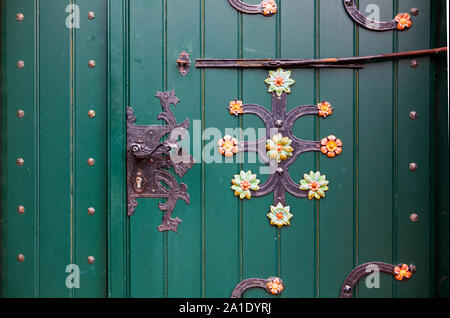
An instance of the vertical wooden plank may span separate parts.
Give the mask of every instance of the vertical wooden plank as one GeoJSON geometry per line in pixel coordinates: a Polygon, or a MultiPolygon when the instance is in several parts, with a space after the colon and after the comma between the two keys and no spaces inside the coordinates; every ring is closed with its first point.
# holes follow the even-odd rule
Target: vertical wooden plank
{"type": "MultiPolygon", "coordinates": [[[[343,152],[335,158],[331,159],[321,154],[319,161],[319,170],[330,182],[326,198],[322,199],[318,205],[318,254],[319,292],[317,296],[324,297],[338,297],[343,278],[354,268],[354,208],[352,203],[355,199],[354,192],[354,152],[353,147],[355,135],[353,130],[355,109],[354,100],[354,72],[350,70],[322,70],[319,76],[319,94],[320,100],[327,100],[334,106],[335,110],[332,116],[320,121],[319,138],[324,138],[330,135],[335,135],[343,141],[343,152]]],[[[337,57],[352,56],[354,52],[354,23],[348,16],[341,1],[320,1],[320,57],[337,57]]]]}
{"type": "MultiPolygon", "coordinates": [[[[286,285],[286,289],[283,293],[282,297],[315,297],[315,263],[314,259],[315,253],[315,208],[313,203],[306,199],[300,199],[287,194],[286,199],[287,203],[291,208],[291,212],[294,216],[291,220],[291,226],[282,228],[281,233],[281,277],[286,285]]],[[[316,6],[314,2],[307,0],[283,0],[281,4],[281,54],[281,58],[313,58],[315,54],[315,18],[316,6]]],[[[288,96],[288,111],[299,105],[315,105],[315,81],[314,70],[306,70],[292,69],[292,77],[296,82],[288,96]]],[[[289,167],[289,172],[293,180],[297,183],[303,178],[303,174],[313,170],[315,163],[315,153],[305,153],[298,157],[294,163],[289,167]]],[[[313,140],[317,138],[315,130],[316,116],[306,116],[298,120],[293,127],[293,134],[299,138],[307,140],[313,140]]]]}
{"type": "Polygon", "coordinates": [[[5,274],[3,297],[38,297],[37,283],[38,277],[36,270],[39,263],[36,231],[38,211],[36,204],[37,151],[36,126],[38,121],[36,94],[36,78],[37,74],[35,29],[36,25],[35,15],[36,11],[35,2],[20,0],[4,4],[4,16],[6,20],[1,23],[9,32],[5,42],[7,48],[4,67],[9,85],[6,86],[6,108],[2,109],[7,124],[5,128],[6,133],[5,148],[6,152],[3,156],[5,168],[4,173],[6,187],[4,198],[4,223],[5,221],[3,247],[4,251],[3,270],[5,274]],[[24,20],[20,22],[16,20],[16,13],[24,14],[24,20]],[[25,113],[24,118],[18,118],[17,112],[21,108],[25,113]],[[15,161],[19,158],[23,158],[24,162],[23,166],[18,166],[15,161]],[[21,69],[16,66],[19,60],[24,61],[25,67],[21,69]],[[19,204],[25,208],[25,212],[21,214],[17,211],[19,204]],[[25,256],[23,263],[18,261],[19,253],[25,256]]]}
{"type": "Polygon", "coordinates": [[[0,163],[1,167],[0,172],[0,196],[1,200],[0,205],[0,279],[0,297],[4,297],[4,292],[5,288],[4,283],[5,281],[3,267],[4,269],[4,251],[6,247],[4,247],[5,238],[4,236],[5,220],[6,216],[5,212],[5,190],[3,177],[5,173],[4,157],[5,151],[5,143],[6,130],[3,129],[6,127],[6,122],[4,113],[4,109],[6,109],[6,71],[4,71],[4,65],[6,65],[6,53],[4,55],[6,42],[6,26],[2,22],[6,21],[6,15],[5,10],[6,8],[5,1],[0,1],[0,73],[0,115],[0,163]]]}
{"type": "MultiPolygon", "coordinates": [[[[436,297],[444,298],[449,297],[449,266],[448,262],[449,256],[449,198],[448,194],[449,190],[449,151],[448,117],[448,70],[447,55],[443,54],[436,59],[436,111],[434,115],[435,121],[435,138],[434,143],[435,155],[434,159],[435,167],[435,171],[439,171],[439,178],[435,187],[436,191],[436,248],[436,270],[437,272],[436,297]]],[[[435,1],[435,5],[431,7],[435,17],[435,21],[431,24],[436,26],[436,47],[440,47],[447,46],[447,13],[448,7],[445,0],[435,1]]]]}
{"type": "MultiPolygon", "coordinates": [[[[158,124],[157,114],[161,112],[161,107],[159,101],[155,96],[155,92],[165,90],[164,74],[165,70],[164,61],[164,28],[165,0],[154,1],[138,0],[129,1],[129,15],[130,23],[128,52],[130,96],[130,106],[134,108],[139,125],[158,124]]],[[[158,203],[163,201],[160,199],[140,199],[135,212],[130,218],[130,297],[166,297],[166,249],[165,234],[159,232],[157,227],[161,222],[162,214],[158,207],[158,203]]]]}
{"type": "MultiPolygon", "coordinates": [[[[172,0],[167,2],[167,90],[175,89],[176,95],[180,100],[179,104],[172,109],[178,123],[184,122],[187,117],[190,121],[189,138],[193,138],[194,120],[201,121],[202,115],[202,101],[201,70],[197,69],[192,65],[189,73],[184,78],[178,71],[176,62],[180,53],[184,50],[189,53],[192,60],[201,55],[202,30],[201,25],[202,1],[182,0],[172,0]]],[[[203,234],[202,227],[202,171],[201,160],[182,178],[177,178],[178,182],[185,183],[188,187],[188,192],[190,196],[190,204],[186,205],[184,201],[179,200],[173,212],[173,217],[177,216],[182,222],[178,228],[178,233],[167,232],[168,246],[168,297],[175,298],[194,298],[202,296],[202,238],[203,234]]],[[[190,141],[186,139],[186,143],[192,145],[185,150],[192,152],[194,142],[198,148],[201,144],[201,140],[190,141]]]]}
{"type": "MultiPolygon", "coordinates": [[[[212,133],[205,135],[205,148],[203,151],[204,185],[205,259],[205,296],[209,298],[214,297],[229,297],[235,285],[242,280],[241,229],[241,206],[230,188],[233,175],[239,173],[240,165],[236,159],[226,161],[218,152],[217,147],[218,139],[224,136],[227,128],[240,128],[240,119],[230,114],[227,108],[229,102],[235,99],[240,99],[240,72],[235,70],[212,70],[204,70],[204,127],[212,133]],[[218,162],[205,161],[217,154],[222,161],[218,162]]],[[[217,58],[238,58],[240,54],[240,41],[241,35],[240,25],[241,15],[225,1],[212,3],[211,1],[205,1],[205,56],[217,58]],[[226,24],[229,36],[220,36],[226,24]]],[[[236,138],[241,137],[233,133],[236,138]]]]}
{"type": "Polygon", "coordinates": [[[40,259],[39,268],[41,297],[67,297],[71,295],[71,290],[67,289],[65,282],[66,276],[65,269],[67,265],[74,262],[72,244],[72,221],[74,214],[72,196],[73,185],[71,181],[73,176],[72,163],[72,128],[71,124],[73,113],[71,102],[71,50],[70,31],[66,26],[66,7],[68,3],[57,0],[39,1],[39,50],[39,68],[40,72],[39,95],[39,103],[40,107],[39,120],[39,226],[40,239],[39,243],[40,259]]]}
{"type": "MultiPolygon", "coordinates": [[[[393,263],[393,254],[392,243],[393,237],[392,228],[394,189],[391,180],[394,173],[393,159],[393,124],[395,108],[393,104],[393,61],[388,61],[383,63],[367,64],[363,70],[359,71],[357,96],[358,100],[358,114],[357,125],[358,138],[356,145],[358,160],[357,172],[358,176],[358,215],[357,232],[358,247],[357,258],[358,264],[375,261],[393,263]]],[[[363,56],[390,52],[394,51],[393,32],[374,32],[358,27],[358,43],[359,55],[363,56]]],[[[359,285],[357,297],[380,297],[387,298],[392,297],[392,277],[388,275],[381,275],[380,288],[373,288],[369,289],[362,280],[359,285]]],[[[361,12],[369,11],[371,5],[376,4],[380,10],[380,21],[391,20],[394,10],[392,0],[382,0],[375,2],[371,0],[361,0],[359,4],[361,12]]]]}
{"type": "MultiPolygon", "coordinates": [[[[269,223],[266,214],[270,211],[270,207],[273,203],[273,193],[263,197],[244,201],[242,211],[243,267],[243,278],[267,278],[279,275],[280,238],[278,230],[269,223]]],[[[278,55],[277,44],[278,25],[276,16],[266,17],[259,15],[243,15],[243,58],[274,58],[278,55]]],[[[243,102],[251,104],[258,104],[270,110],[272,98],[264,81],[268,76],[267,70],[243,70],[243,102]]],[[[258,175],[262,185],[269,175],[260,173],[260,167],[267,167],[264,163],[260,162],[258,157],[254,164],[255,154],[246,154],[243,168],[244,172],[250,170],[258,175]]],[[[251,128],[256,131],[260,128],[266,128],[261,120],[253,115],[244,115],[243,120],[243,129],[251,128]]],[[[246,297],[268,297],[267,293],[259,289],[255,289],[246,293],[246,297]]],[[[255,4],[261,2],[252,0],[247,3],[255,4]]]]}
{"type": "Polygon", "coordinates": [[[80,28],[75,30],[74,45],[74,67],[75,71],[74,104],[74,179],[75,187],[74,195],[75,227],[74,225],[75,261],[80,267],[80,289],[76,290],[76,297],[106,297],[107,234],[106,230],[107,160],[106,130],[107,126],[106,95],[106,70],[107,66],[106,43],[106,0],[79,0],[74,3],[80,7],[80,28]],[[87,164],[88,158],[92,158],[96,161],[92,167],[87,164]],[[95,60],[95,67],[91,69],[88,65],[89,60],[95,60]],[[89,10],[95,13],[95,19],[88,19],[89,10]],[[95,110],[95,117],[88,117],[89,110],[95,110]],[[92,215],[87,212],[91,206],[96,212],[92,215]],[[95,263],[88,263],[88,257],[94,257],[95,263]]]}
{"type": "MultiPolygon", "coordinates": [[[[430,228],[433,220],[430,199],[430,184],[435,182],[430,164],[431,146],[430,129],[431,115],[435,110],[434,104],[430,105],[431,74],[430,69],[430,57],[416,59],[420,65],[416,68],[411,68],[409,59],[400,61],[398,65],[398,182],[397,256],[396,262],[414,264],[418,269],[412,280],[402,284],[398,284],[398,297],[430,297],[434,291],[434,276],[433,269],[430,263],[434,257],[433,246],[430,239],[430,228]],[[419,168],[416,172],[409,171],[409,166],[411,162],[417,163],[419,168]],[[409,218],[412,213],[419,214],[419,222],[413,223],[409,218]],[[408,114],[412,111],[416,111],[419,116],[417,120],[411,120],[408,114]]],[[[408,12],[412,7],[419,8],[420,15],[413,17],[413,27],[406,32],[399,34],[398,45],[399,51],[425,49],[430,46],[430,2],[414,0],[409,1],[399,0],[399,12],[408,12]]]]}
{"type": "Polygon", "coordinates": [[[109,130],[108,135],[108,167],[109,181],[108,215],[109,219],[108,224],[108,296],[115,298],[127,297],[129,293],[128,257],[129,253],[128,236],[128,226],[129,220],[127,216],[126,205],[126,116],[124,107],[127,103],[128,94],[125,75],[127,64],[125,60],[127,35],[124,0],[113,0],[108,2],[108,54],[109,58],[108,77],[109,100],[108,113],[109,130]]]}

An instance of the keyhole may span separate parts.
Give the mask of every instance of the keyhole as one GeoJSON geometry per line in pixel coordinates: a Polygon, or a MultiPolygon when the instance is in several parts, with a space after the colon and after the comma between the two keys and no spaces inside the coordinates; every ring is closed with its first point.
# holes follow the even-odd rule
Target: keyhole
{"type": "Polygon", "coordinates": [[[136,188],[139,190],[143,189],[142,188],[142,177],[136,177],[136,188]]]}

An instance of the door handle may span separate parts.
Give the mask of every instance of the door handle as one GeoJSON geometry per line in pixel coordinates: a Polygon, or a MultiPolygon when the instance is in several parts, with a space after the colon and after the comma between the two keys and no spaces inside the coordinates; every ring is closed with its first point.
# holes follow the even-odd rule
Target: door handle
{"type": "MultiPolygon", "coordinates": [[[[138,204],[137,198],[164,198],[168,201],[159,204],[159,208],[164,212],[162,223],[158,227],[159,231],[176,231],[181,219],[171,217],[174,208],[178,200],[182,199],[189,205],[190,198],[187,192],[187,185],[178,182],[168,169],[173,168],[176,174],[181,177],[190,170],[195,162],[191,155],[185,154],[177,139],[172,139],[171,135],[175,129],[185,130],[189,128],[189,122],[187,118],[183,123],[178,124],[171,110],[171,105],[177,105],[179,100],[175,95],[175,90],[167,92],[157,92],[156,97],[160,99],[163,112],[158,115],[158,119],[163,119],[167,125],[135,125],[137,120],[131,107],[127,107],[127,184],[128,216],[132,216],[138,204]],[[176,161],[172,160],[173,150],[179,155],[176,161]]],[[[183,139],[182,133],[177,133],[177,138],[183,139]]]]}

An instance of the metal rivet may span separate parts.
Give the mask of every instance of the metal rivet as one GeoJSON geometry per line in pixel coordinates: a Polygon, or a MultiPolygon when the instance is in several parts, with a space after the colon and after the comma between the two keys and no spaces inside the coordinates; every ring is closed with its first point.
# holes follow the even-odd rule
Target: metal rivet
{"type": "Polygon", "coordinates": [[[88,65],[90,68],[94,68],[96,65],[95,61],[93,60],[89,60],[88,65]]]}
{"type": "Polygon", "coordinates": [[[20,261],[20,263],[24,262],[25,258],[26,257],[22,254],[18,254],[17,259],[19,263],[20,261]]]}
{"type": "Polygon", "coordinates": [[[96,115],[95,111],[94,110],[90,110],[88,111],[88,115],[90,118],[94,118],[96,115]]]}
{"type": "Polygon", "coordinates": [[[409,119],[416,120],[418,117],[418,113],[415,111],[411,111],[409,117],[411,118],[409,119]]]}
{"type": "Polygon", "coordinates": [[[23,166],[24,165],[24,161],[23,158],[17,158],[16,163],[18,166],[23,166]]]}
{"type": "Polygon", "coordinates": [[[413,60],[410,62],[410,66],[413,68],[417,68],[419,65],[418,61],[417,60],[413,60]]]}
{"type": "Polygon", "coordinates": [[[88,210],[88,214],[90,215],[94,215],[95,213],[95,209],[93,207],[89,207],[88,210]]]}
{"type": "Polygon", "coordinates": [[[17,211],[19,214],[23,214],[25,211],[25,210],[24,206],[21,206],[21,205],[17,207],[17,211]]]}
{"type": "Polygon", "coordinates": [[[16,20],[19,21],[19,22],[24,20],[24,15],[21,13],[17,13],[16,16],[16,20]]]}
{"type": "Polygon", "coordinates": [[[419,15],[419,9],[417,8],[411,8],[411,9],[410,11],[413,16],[415,16],[419,15]]]}
{"type": "Polygon", "coordinates": [[[93,166],[95,164],[95,160],[93,158],[89,158],[87,162],[89,166],[93,166]]]}
{"type": "Polygon", "coordinates": [[[418,165],[415,163],[410,163],[409,168],[410,170],[414,172],[418,170],[418,165]]]}
{"type": "Polygon", "coordinates": [[[419,221],[419,217],[418,214],[414,213],[410,215],[410,220],[415,223],[419,221]]]}
{"type": "Polygon", "coordinates": [[[89,20],[93,20],[95,17],[95,12],[93,11],[89,11],[88,14],[88,18],[89,20]]]}
{"type": "Polygon", "coordinates": [[[89,264],[93,264],[95,262],[95,258],[93,256],[89,256],[87,259],[87,260],[89,264]]]}
{"type": "Polygon", "coordinates": [[[24,61],[20,60],[18,61],[17,62],[17,66],[19,69],[23,69],[25,66],[25,65],[24,61]]]}
{"type": "Polygon", "coordinates": [[[22,110],[18,110],[17,113],[17,117],[22,118],[25,116],[25,112],[22,110]]]}
{"type": "Polygon", "coordinates": [[[345,294],[346,292],[347,294],[352,292],[352,290],[351,286],[347,285],[345,285],[344,290],[345,294]]]}

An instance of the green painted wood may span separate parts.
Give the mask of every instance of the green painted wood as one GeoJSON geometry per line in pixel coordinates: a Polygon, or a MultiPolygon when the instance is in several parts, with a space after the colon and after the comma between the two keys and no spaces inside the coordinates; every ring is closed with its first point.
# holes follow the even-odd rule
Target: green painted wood
{"type": "Polygon", "coordinates": [[[4,111],[6,136],[3,156],[4,172],[3,177],[7,186],[4,190],[4,216],[3,221],[5,225],[3,229],[4,240],[3,251],[3,297],[34,297],[38,295],[38,282],[39,276],[37,272],[38,259],[37,255],[39,246],[36,241],[38,219],[36,186],[37,178],[37,146],[35,136],[38,128],[36,91],[37,67],[35,58],[37,51],[35,33],[36,23],[35,16],[36,8],[34,3],[27,1],[10,1],[3,4],[5,22],[1,21],[10,34],[22,34],[21,38],[13,37],[6,37],[6,44],[8,48],[5,54],[4,64],[7,80],[5,84],[6,102],[4,111]],[[15,19],[17,12],[21,12],[28,18],[20,23],[15,19]],[[16,65],[18,60],[22,60],[26,63],[24,69],[19,69],[16,65]],[[16,210],[19,205],[25,206],[25,214],[19,214],[16,210]],[[25,117],[17,118],[17,109],[24,109],[25,117]],[[24,159],[24,165],[20,167],[16,165],[16,161],[19,157],[24,159]],[[19,263],[17,257],[20,253],[26,257],[24,263],[19,263]]]}
{"type": "Polygon", "coordinates": [[[126,298],[129,294],[129,264],[128,260],[129,250],[129,238],[128,234],[129,220],[126,215],[127,204],[126,195],[126,115],[124,105],[128,104],[128,93],[125,76],[127,69],[124,60],[127,55],[126,46],[126,16],[122,0],[110,0],[108,6],[108,90],[108,191],[108,296],[115,298],[126,298]]]}
{"type": "MultiPolygon", "coordinates": [[[[56,1],[3,1],[2,6],[2,46],[8,48],[2,59],[2,252],[2,297],[228,297],[238,281],[253,277],[281,276],[287,285],[283,297],[337,297],[342,281],[356,265],[369,261],[402,262],[416,264],[418,271],[410,281],[400,283],[383,274],[380,289],[368,289],[361,281],[356,297],[432,297],[435,293],[435,195],[434,135],[442,123],[435,120],[433,60],[420,57],[418,69],[411,69],[409,60],[371,64],[362,70],[293,70],[292,77],[297,81],[288,97],[288,108],[325,99],[333,104],[336,110],[330,118],[303,117],[293,127],[297,137],[314,140],[333,134],[344,140],[344,152],[334,160],[312,153],[301,155],[289,170],[297,183],[305,172],[318,169],[330,179],[330,190],[320,203],[286,196],[294,216],[291,226],[279,230],[270,225],[266,217],[273,195],[240,202],[229,188],[232,177],[242,169],[257,172],[262,182],[268,177],[260,172],[261,163],[250,163],[251,155],[247,154],[243,164],[234,159],[216,163],[207,162],[201,151],[217,156],[217,139],[228,133],[246,139],[236,128],[263,128],[261,121],[250,114],[236,118],[227,112],[227,102],[236,98],[270,108],[271,97],[264,82],[268,70],[203,70],[193,67],[185,78],[178,73],[175,62],[181,50],[187,50],[193,58],[302,58],[361,55],[434,47],[432,6],[427,2],[378,0],[383,21],[415,5],[421,11],[411,30],[404,32],[370,32],[354,25],[340,3],[278,0],[279,13],[272,17],[240,14],[225,1],[212,1],[74,0],[80,7],[80,29],[70,30],[64,27],[67,3],[56,1]],[[175,89],[181,103],[173,110],[178,121],[191,120],[189,145],[198,163],[181,181],[188,185],[192,203],[179,202],[173,214],[182,219],[178,234],[157,232],[162,216],[157,199],[141,199],[133,217],[126,217],[125,142],[125,105],[133,106],[140,124],[162,124],[156,118],[161,109],[154,92],[175,89]],[[72,262],[81,265],[81,289],[72,291],[65,287],[65,267],[72,262]],[[14,61],[22,55],[27,67],[18,71],[14,61]],[[416,174],[407,169],[411,160],[420,164],[416,174]],[[25,20],[19,24],[14,18],[17,11],[25,12],[25,20]],[[414,224],[408,219],[411,212],[419,213],[420,221],[414,224]],[[22,153],[25,167],[16,167],[15,160],[22,153]],[[408,119],[411,109],[419,112],[418,121],[408,119]],[[27,115],[20,120],[16,115],[19,104],[27,115]],[[27,208],[22,216],[15,211],[20,202],[27,208]],[[97,12],[94,21],[86,18],[89,9],[97,12]],[[18,265],[16,257],[22,251],[26,261],[18,265]],[[85,163],[90,156],[97,160],[92,168],[85,163]],[[94,69],[87,68],[89,58],[97,61],[94,69]],[[87,117],[88,109],[96,109],[96,118],[87,117]],[[87,215],[89,205],[97,209],[94,216],[87,215]],[[211,127],[204,142],[200,132],[211,127]],[[87,264],[87,256],[95,256],[95,264],[87,264]],[[8,35],[22,33],[20,40],[8,35]]],[[[251,290],[244,297],[268,297],[264,290],[251,290]]],[[[372,1],[359,0],[362,12],[372,1]]],[[[246,0],[256,5],[260,0],[246,0]]]]}
{"type": "MultiPolygon", "coordinates": [[[[317,227],[318,235],[317,249],[318,265],[318,297],[337,297],[343,280],[348,273],[355,267],[355,212],[354,205],[356,197],[354,187],[356,182],[355,177],[355,153],[353,145],[356,137],[354,132],[355,116],[354,87],[355,71],[349,70],[329,70],[320,70],[318,77],[318,95],[320,100],[328,100],[335,108],[334,113],[325,120],[320,120],[318,138],[324,138],[330,135],[335,135],[343,141],[343,152],[338,156],[332,159],[320,154],[318,170],[331,182],[325,199],[319,201],[317,213],[318,223],[317,227]]],[[[355,24],[348,18],[347,13],[341,2],[336,1],[332,3],[320,1],[319,45],[320,57],[335,57],[352,56],[354,52],[354,34],[355,24]]]]}
{"type": "Polygon", "coordinates": [[[75,261],[80,267],[80,289],[76,291],[76,297],[103,297],[107,295],[106,289],[107,259],[107,161],[107,144],[105,143],[107,130],[107,116],[106,71],[107,67],[106,50],[106,0],[79,0],[75,3],[80,7],[80,28],[75,31],[74,40],[75,46],[74,57],[75,68],[74,107],[74,184],[75,188],[74,197],[75,224],[74,229],[75,253],[74,257],[75,261]],[[95,19],[89,20],[86,14],[90,11],[96,12],[95,19]],[[95,68],[90,69],[86,62],[92,59],[96,62],[95,68]],[[95,165],[91,167],[87,165],[87,158],[95,158],[95,165]],[[89,207],[95,208],[95,214],[90,216],[87,212],[89,207]],[[95,117],[91,118],[87,115],[90,109],[95,110],[95,117]],[[95,257],[95,263],[89,264],[87,260],[89,256],[95,257]]]}
{"type": "MultiPolygon", "coordinates": [[[[150,124],[160,124],[157,119],[157,114],[161,112],[160,102],[155,96],[155,92],[166,90],[165,77],[165,47],[164,43],[165,17],[165,1],[125,1],[129,9],[129,46],[128,50],[129,58],[125,63],[129,63],[129,84],[130,104],[135,110],[135,114],[138,119],[137,124],[145,125],[150,124]]],[[[167,297],[167,247],[166,234],[158,232],[157,226],[161,223],[162,213],[158,208],[159,199],[140,199],[134,215],[130,219],[130,243],[129,247],[130,259],[130,297],[167,297]]]]}
{"type": "MultiPolygon", "coordinates": [[[[393,61],[368,65],[365,69],[358,72],[356,98],[358,125],[354,130],[359,134],[355,140],[357,163],[356,175],[357,180],[356,227],[356,255],[358,264],[374,261],[393,263],[393,229],[392,224],[395,195],[392,180],[395,168],[393,163],[394,153],[393,131],[395,114],[394,100],[393,61]]],[[[363,56],[394,51],[394,35],[390,32],[374,32],[358,27],[357,36],[359,55],[363,56]]],[[[380,275],[380,288],[368,288],[364,281],[359,283],[358,297],[380,297],[387,298],[392,297],[392,277],[388,275],[380,275]]],[[[390,20],[395,11],[391,0],[385,0],[378,3],[380,10],[380,20],[385,21],[390,20]]],[[[363,13],[374,1],[360,1],[359,6],[363,13]]]]}
{"type": "MultiPolygon", "coordinates": [[[[270,205],[273,205],[273,194],[260,198],[254,198],[243,202],[242,211],[243,268],[243,279],[252,278],[264,278],[279,276],[280,272],[280,248],[281,240],[280,231],[269,223],[266,215],[270,210],[270,205]]],[[[268,18],[261,15],[255,16],[243,15],[243,58],[274,58],[279,56],[279,44],[278,37],[280,25],[276,16],[268,18]]],[[[243,88],[243,103],[258,104],[270,110],[272,98],[264,81],[268,76],[268,72],[264,70],[244,70],[242,82],[243,88]]],[[[254,164],[256,155],[252,153],[246,153],[243,168],[244,172],[250,170],[257,175],[263,185],[269,174],[262,174],[259,169],[267,166],[258,160],[254,164]]],[[[261,120],[253,115],[244,115],[243,120],[243,129],[251,128],[257,132],[259,128],[266,129],[261,120]]],[[[261,289],[254,289],[246,292],[245,297],[268,297],[267,293],[261,289]]],[[[255,4],[259,1],[252,1],[248,3],[255,4]]],[[[264,129],[262,135],[266,135],[264,129]]]]}
{"type": "MultiPolygon", "coordinates": [[[[201,297],[203,293],[203,236],[203,216],[202,205],[203,193],[202,164],[197,164],[182,178],[177,178],[179,182],[187,183],[191,201],[189,205],[179,200],[172,214],[182,220],[178,233],[171,232],[167,234],[168,253],[167,272],[168,277],[167,296],[173,298],[201,297]]],[[[190,119],[189,135],[193,137],[194,120],[201,121],[202,117],[202,102],[203,94],[201,82],[201,70],[192,67],[190,72],[184,77],[179,73],[175,63],[182,50],[186,50],[192,57],[201,56],[202,52],[202,43],[203,37],[201,19],[204,4],[200,1],[182,0],[167,1],[167,39],[166,43],[167,83],[167,90],[175,89],[177,96],[181,101],[174,111],[177,122],[183,122],[186,118],[190,119]]],[[[193,144],[199,145],[199,139],[193,142],[187,141],[192,146],[186,150],[193,149],[193,144]]]]}
{"type": "MultiPolygon", "coordinates": [[[[291,227],[284,227],[281,231],[281,278],[288,284],[281,297],[314,297],[316,284],[315,235],[316,210],[314,203],[306,199],[299,199],[287,194],[286,199],[294,216],[291,220],[291,227]]],[[[315,26],[317,14],[315,3],[307,0],[291,0],[282,2],[281,12],[281,57],[286,58],[310,58],[315,56],[315,26]],[[298,32],[298,30],[308,30],[308,32],[298,32]]],[[[288,111],[299,105],[314,105],[316,101],[315,90],[316,83],[314,70],[292,70],[292,78],[297,81],[288,97],[288,111]]],[[[316,155],[312,153],[301,154],[289,168],[292,179],[297,183],[303,178],[303,174],[313,170],[316,164],[316,155]]],[[[317,140],[316,128],[317,116],[306,116],[296,121],[293,130],[295,135],[299,138],[307,140],[317,140]]]]}
{"type": "MultiPolygon", "coordinates": [[[[447,150],[449,148],[448,131],[446,127],[448,122],[448,80],[446,68],[447,68],[447,56],[443,55],[437,58],[436,63],[436,111],[434,115],[435,121],[435,141],[434,145],[436,151],[434,159],[435,165],[435,171],[439,171],[437,178],[438,185],[435,187],[436,191],[436,220],[435,218],[436,230],[436,296],[442,298],[449,298],[449,268],[448,264],[449,254],[449,200],[448,196],[449,188],[449,154],[447,150]]],[[[447,27],[446,23],[447,19],[446,15],[447,9],[446,1],[436,1],[432,9],[436,17],[436,46],[447,46],[447,27]]]]}
{"type": "MultiPolygon", "coordinates": [[[[225,136],[227,128],[241,128],[241,119],[229,114],[227,107],[230,101],[242,98],[241,81],[241,72],[236,70],[212,70],[204,70],[204,100],[201,106],[204,112],[204,128],[216,128],[211,133],[205,134],[205,145],[211,145],[204,148],[204,156],[202,164],[204,185],[204,245],[205,274],[204,279],[204,297],[229,297],[233,289],[242,279],[242,215],[241,204],[233,195],[230,180],[241,170],[241,165],[238,160],[226,161],[218,152],[216,146],[219,138],[225,136]],[[215,155],[222,163],[209,163],[205,160],[215,155]]],[[[240,58],[242,46],[241,16],[225,2],[215,3],[205,0],[205,44],[205,57],[219,56],[223,58],[240,58]],[[230,37],[216,36],[222,32],[224,24],[229,26],[230,37]]],[[[236,131],[229,134],[241,139],[240,133],[236,131]]]]}
{"type": "MultiPolygon", "coordinates": [[[[435,111],[434,103],[430,105],[430,93],[432,86],[431,77],[430,58],[419,58],[419,68],[411,68],[409,60],[400,61],[398,66],[398,184],[397,256],[396,261],[416,265],[418,270],[414,278],[406,284],[398,284],[398,297],[432,297],[434,293],[434,287],[432,271],[434,253],[431,248],[431,228],[434,218],[431,208],[430,191],[435,179],[432,173],[430,160],[432,140],[430,135],[432,122],[431,112],[435,111]],[[417,111],[420,116],[418,120],[413,121],[408,117],[411,110],[417,111]],[[409,220],[410,213],[417,213],[420,218],[420,222],[414,223],[409,220]],[[410,162],[416,162],[420,168],[415,172],[411,172],[408,168],[410,162]]],[[[427,48],[431,45],[430,32],[430,3],[421,1],[405,1],[399,0],[399,10],[403,11],[412,6],[417,7],[421,12],[414,20],[414,28],[398,38],[398,51],[427,48]]]]}
{"type": "Polygon", "coordinates": [[[40,19],[39,28],[39,103],[40,107],[39,120],[39,229],[39,263],[40,297],[71,297],[73,290],[66,289],[65,282],[66,275],[65,271],[66,265],[74,263],[73,236],[74,203],[72,194],[73,188],[72,178],[73,174],[72,150],[73,144],[72,133],[73,125],[73,106],[71,96],[71,60],[70,31],[64,27],[66,18],[65,11],[67,4],[56,0],[39,2],[40,19]],[[44,21],[53,21],[58,27],[44,21]],[[60,52],[56,56],[53,52],[60,52]]]}

